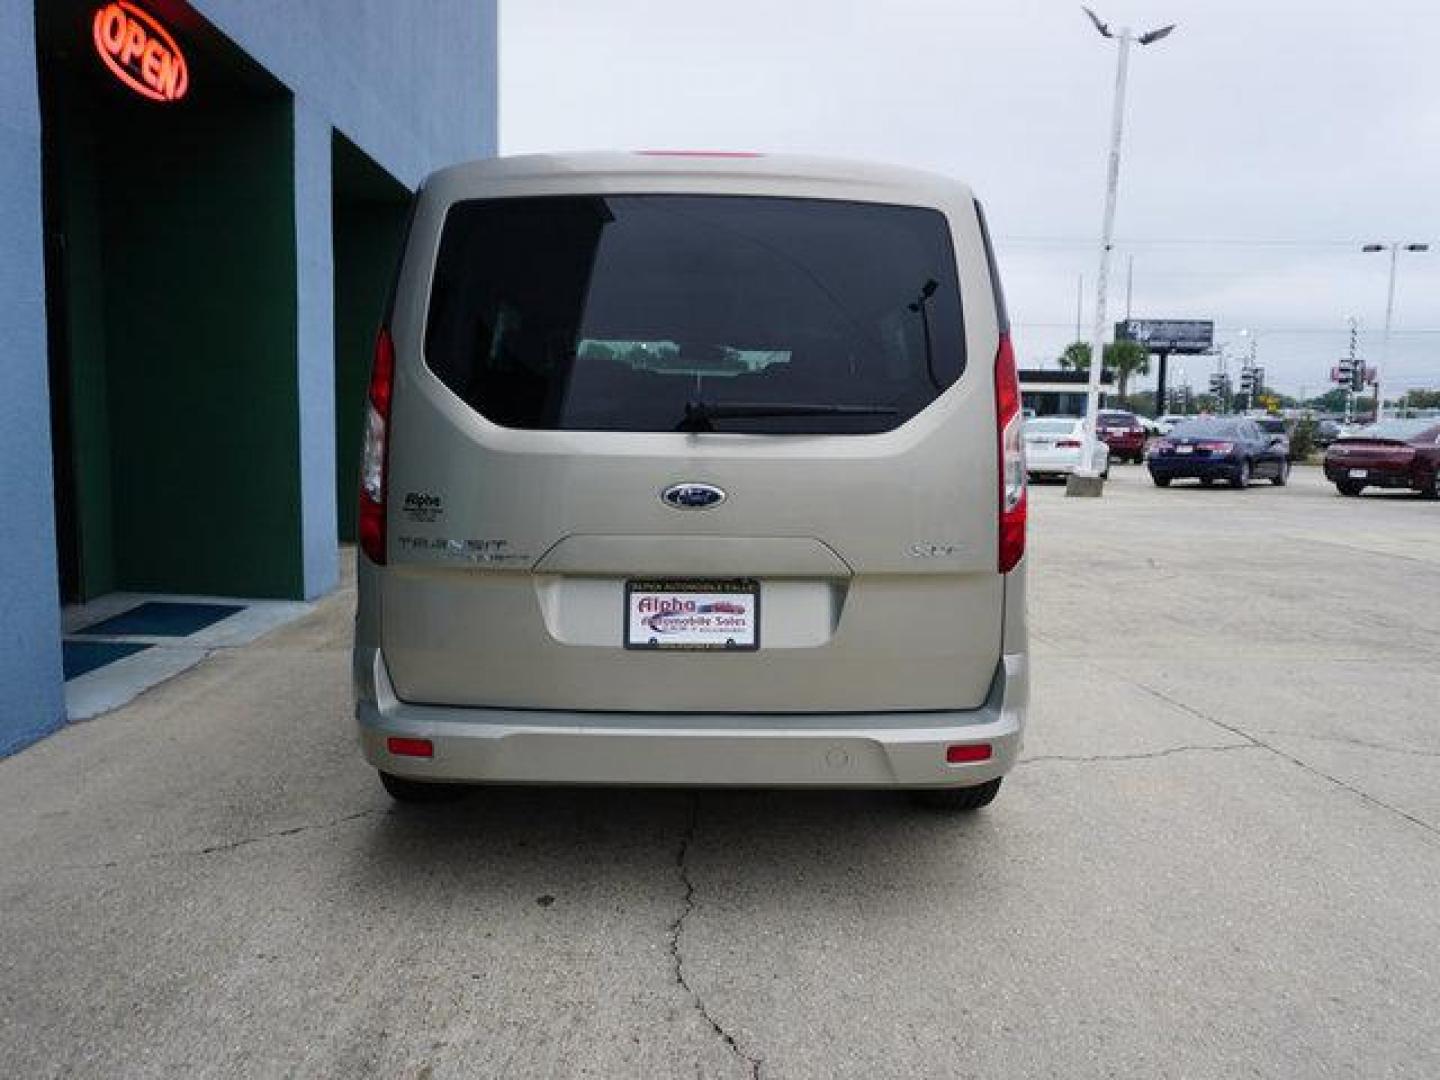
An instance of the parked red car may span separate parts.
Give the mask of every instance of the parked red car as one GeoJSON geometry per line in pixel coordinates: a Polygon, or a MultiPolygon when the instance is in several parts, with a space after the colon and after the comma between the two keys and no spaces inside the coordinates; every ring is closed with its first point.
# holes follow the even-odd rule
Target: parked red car
{"type": "Polygon", "coordinates": [[[1133,413],[1118,411],[1102,411],[1097,414],[1097,437],[1109,447],[1112,460],[1128,461],[1138,464],[1143,463],[1145,455],[1146,430],[1133,413]]]}
{"type": "Polygon", "coordinates": [[[1343,496],[1359,496],[1365,487],[1405,488],[1421,492],[1427,498],[1440,498],[1440,422],[1435,419],[1407,420],[1394,419],[1377,422],[1353,435],[1336,440],[1327,450],[1324,462],[1326,476],[1343,496]]]}

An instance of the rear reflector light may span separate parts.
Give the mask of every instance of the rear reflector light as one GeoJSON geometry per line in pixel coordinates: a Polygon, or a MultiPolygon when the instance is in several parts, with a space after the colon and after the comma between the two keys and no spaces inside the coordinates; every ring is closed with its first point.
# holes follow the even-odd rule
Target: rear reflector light
{"type": "Polygon", "coordinates": [[[360,546],[365,555],[376,565],[386,564],[386,541],[385,510],[390,417],[394,378],[395,356],[393,342],[388,330],[383,327],[378,331],[367,399],[361,466],[358,525],[360,546]]]}
{"type": "Polygon", "coordinates": [[[432,742],[428,739],[393,737],[388,737],[387,742],[387,749],[390,754],[397,756],[432,758],[434,754],[432,742]]]}
{"type": "Polygon", "coordinates": [[[990,760],[993,755],[993,749],[990,743],[976,744],[952,745],[946,749],[946,763],[951,764],[961,764],[972,763],[990,760]]]}
{"type": "Polygon", "coordinates": [[[1001,334],[994,370],[995,401],[998,436],[999,491],[998,524],[998,568],[1001,573],[1012,571],[1024,555],[1027,509],[1026,470],[1024,461],[1022,431],[1023,419],[1021,395],[1013,350],[1008,334],[1001,334]]]}

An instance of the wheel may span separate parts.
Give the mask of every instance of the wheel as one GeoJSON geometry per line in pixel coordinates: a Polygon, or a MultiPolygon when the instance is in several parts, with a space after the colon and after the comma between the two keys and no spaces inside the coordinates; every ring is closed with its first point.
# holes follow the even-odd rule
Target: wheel
{"type": "Polygon", "coordinates": [[[415,804],[451,802],[457,799],[463,794],[464,788],[454,784],[417,781],[380,771],[379,776],[383,786],[389,795],[398,802],[415,804]]]}
{"type": "Polygon", "coordinates": [[[970,812],[988,806],[999,793],[1002,779],[998,778],[983,784],[959,788],[917,790],[911,793],[915,801],[920,805],[930,809],[951,812],[970,812]]]}
{"type": "Polygon", "coordinates": [[[1251,466],[1249,460],[1245,458],[1240,465],[1236,473],[1229,481],[1231,487],[1238,489],[1243,489],[1247,487],[1251,478],[1251,466]]]}
{"type": "Polygon", "coordinates": [[[1106,464],[1100,475],[1103,480],[1108,480],[1110,472],[1110,462],[1107,460],[1106,464]]]}
{"type": "Polygon", "coordinates": [[[1152,478],[1153,482],[1156,486],[1164,488],[1170,485],[1172,478],[1167,476],[1163,476],[1152,473],[1152,478]]]}
{"type": "Polygon", "coordinates": [[[1363,490],[1364,485],[1350,481],[1337,481],[1336,486],[1340,495],[1347,497],[1358,497],[1363,490]]]}
{"type": "Polygon", "coordinates": [[[1440,499],[1440,466],[1431,473],[1427,482],[1423,484],[1420,490],[1422,498],[1434,500],[1435,499],[1440,499]]]}
{"type": "Polygon", "coordinates": [[[1287,458],[1280,463],[1278,472],[1272,479],[1272,483],[1276,486],[1282,487],[1287,484],[1291,466],[1287,458]]]}

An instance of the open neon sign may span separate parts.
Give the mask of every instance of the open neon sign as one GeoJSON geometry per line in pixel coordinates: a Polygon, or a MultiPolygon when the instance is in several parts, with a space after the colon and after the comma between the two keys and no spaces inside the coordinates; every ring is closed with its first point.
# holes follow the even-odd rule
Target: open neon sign
{"type": "Polygon", "coordinates": [[[116,0],[97,9],[93,21],[93,36],[96,49],[101,59],[120,81],[138,93],[154,101],[171,102],[183,98],[188,90],[188,66],[175,40],[156,19],[126,0],[116,0]]]}

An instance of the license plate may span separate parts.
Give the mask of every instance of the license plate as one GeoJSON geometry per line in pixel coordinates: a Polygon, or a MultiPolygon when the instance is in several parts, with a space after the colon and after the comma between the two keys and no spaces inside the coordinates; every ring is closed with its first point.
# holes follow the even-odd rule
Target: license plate
{"type": "Polygon", "coordinates": [[[624,645],[627,649],[668,650],[754,651],[759,648],[759,584],[752,579],[734,580],[627,580],[625,592],[624,645]]]}
{"type": "Polygon", "coordinates": [[[1351,469],[1347,472],[1350,478],[1362,479],[1368,477],[1368,470],[1362,469],[1351,469]]]}
{"type": "Polygon", "coordinates": [[[1193,446],[1184,445],[1175,447],[1175,454],[1192,454],[1194,450],[1193,446]]]}

